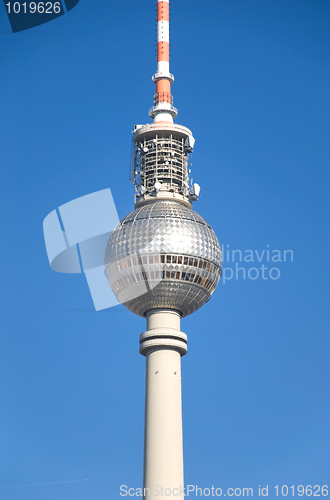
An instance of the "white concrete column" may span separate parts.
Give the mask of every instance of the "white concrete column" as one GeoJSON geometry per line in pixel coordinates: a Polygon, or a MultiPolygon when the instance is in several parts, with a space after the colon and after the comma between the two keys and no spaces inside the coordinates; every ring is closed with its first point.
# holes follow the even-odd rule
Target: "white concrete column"
{"type": "Polygon", "coordinates": [[[146,356],[146,389],[145,412],[144,463],[144,477],[143,484],[145,500],[155,500],[160,498],[177,499],[183,500],[184,496],[182,423],[181,372],[181,357],[186,351],[182,345],[186,345],[186,336],[180,330],[180,316],[174,311],[151,311],[147,316],[147,323],[148,331],[142,334],[142,344],[146,344],[146,339],[150,334],[152,345],[143,347],[143,352],[146,356]],[[156,346],[157,338],[160,344],[156,346]]]}

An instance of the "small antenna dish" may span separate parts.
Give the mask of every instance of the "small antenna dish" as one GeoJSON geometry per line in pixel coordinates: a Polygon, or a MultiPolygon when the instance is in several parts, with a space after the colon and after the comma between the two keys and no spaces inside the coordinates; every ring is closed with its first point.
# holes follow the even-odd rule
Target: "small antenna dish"
{"type": "Polygon", "coordinates": [[[189,135],[186,139],[184,144],[185,148],[185,151],[189,153],[193,152],[193,148],[195,143],[195,138],[191,135],[189,135]]]}
{"type": "Polygon", "coordinates": [[[197,201],[200,193],[201,188],[198,183],[193,183],[189,191],[189,198],[193,201],[197,201]]]}

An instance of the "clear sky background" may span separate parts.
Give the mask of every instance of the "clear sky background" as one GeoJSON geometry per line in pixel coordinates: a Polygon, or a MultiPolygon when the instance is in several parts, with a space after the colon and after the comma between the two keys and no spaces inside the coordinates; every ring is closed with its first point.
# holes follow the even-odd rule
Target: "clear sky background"
{"type": "MultiPolygon", "coordinates": [[[[182,321],[182,330],[188,334],[188,355],[182,359],[185,483],[204,487],[248,487],[269,486],[269,497],[274,498],[274,485],[322,485],[330,483],[329,256],[330,3],[326,0],[171,0],[171,70],[176,77],[172,88],[179,115],[176,122],[191,128],[196,139],[192,170],[194,180],[202,186],[200,201],[193,207],[210,223],[225,249],[256,250],[293,250],[293,261],[241,263],[244,268],[266,266],[280,269],[280,279],[234,279],[220,283],[210,302],[195,314],[182,321]]],[[[145,322],[120,306],[96,314],[84,275],[61,275],[50,270],[43,240],[42,221],[54,208],[78,197],[110,187],[121,219],[133,209],[133,187],[128,180],[132,129],[135,123],[147,123],[155,88],[150,79],[155,70],[155,1],[80,0],[76,9],[49,24],[12,35],[4,6],[0,6],[0,68],[1,256],[0,411],[0,500],[96,500],[119,499],[119,487],[123,484],[136,488],[142,485],[145,360],[138,352],[138,335],[145,330],[145,322]],[[22,485],[85,480],[81,482],[33,486],[22,485]]],[[[225,262],[223,267],[234,268],[235,263],[225,262]]]]}

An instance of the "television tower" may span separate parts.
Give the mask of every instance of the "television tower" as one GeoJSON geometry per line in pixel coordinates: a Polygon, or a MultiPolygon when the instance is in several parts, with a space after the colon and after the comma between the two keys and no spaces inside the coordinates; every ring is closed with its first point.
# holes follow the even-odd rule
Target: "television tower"
{"type": "Polygon", "coordinates": [[[152,79],[156,86],[154,104],[149,113],[154,123],[135,126],[133,132],[133,147],[131,180],[135,187],[135,209],[122,220],[112,233],[108,242],[105,259],[105,273],[110,286],[120,303],[139,316],[146,317],[147,329],[140,336],[140,353],[146,357],[146,384],[143,488],[145,499],[157,499],[163,493],[168,499],[184,499],[181,380],[181,357],[187,353],[187,335],[180,331],[180,319],[196,311],[209,300],[217,285],[221,275],[221,250],[216,236],[209,224],[192,209],[192,202],[198,200],[200,186],[189,181],[188,161],[195,142],[191,130],[172,121],[177,115],[177,110],[174,106],[170,88],[174,78],[169,69],[169,0],[157,0],[157,70],[152,79]]]}

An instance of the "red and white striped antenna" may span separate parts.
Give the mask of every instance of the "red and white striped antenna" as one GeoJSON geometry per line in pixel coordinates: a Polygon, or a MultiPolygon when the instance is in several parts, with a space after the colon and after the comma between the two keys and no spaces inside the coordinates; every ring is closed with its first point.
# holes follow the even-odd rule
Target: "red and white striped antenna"
{"type": "Polygon", "coordinates": [[[148,114],[157,122],[163,121],[173,123],[173,119],[178,115],[177,109],[172,106],[173,100],[171,93],[171,85],[174,81],[174,77],[169,70],[169,50],[170,46],[169,39],[169,0],[157,0],[157,71],[152,79],[156,86],[156,93],[154,99],[154,105],[148,114]]]}

